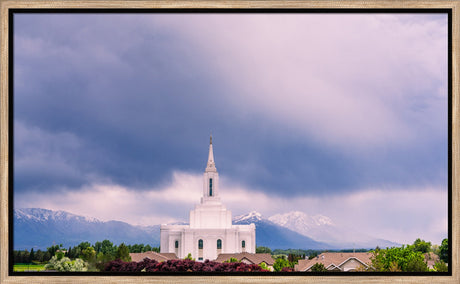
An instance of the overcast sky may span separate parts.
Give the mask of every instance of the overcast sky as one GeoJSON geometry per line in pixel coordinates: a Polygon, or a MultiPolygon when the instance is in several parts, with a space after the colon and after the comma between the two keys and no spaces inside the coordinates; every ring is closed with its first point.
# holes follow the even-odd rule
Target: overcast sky
{"type": "Polygon", "coordinates": [[[402,243],[411,243],[419,237],[439,244],[447,234],[447,144],[447,14],[166,14],[15,14],[14,19],[14,206],[57,209],[105,220],[115,219],[135,224],[150,225],[188,219],[188,213],[199,200],[202,190],[202,174],[205,169],[211,130],[222,199],[234,216],[256,210],[266,217],[295,210],[328,216],[337,224],[356,228],[370,235],[402,243]]]}

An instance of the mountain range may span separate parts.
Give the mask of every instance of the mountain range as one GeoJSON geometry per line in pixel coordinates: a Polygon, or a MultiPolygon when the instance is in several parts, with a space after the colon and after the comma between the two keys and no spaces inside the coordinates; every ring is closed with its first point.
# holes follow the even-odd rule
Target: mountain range
{"type": "Polygon", "coordinates": [[[115,244],[119,244],[123,242],[126,244],[138,244],[143,243],[158,246],[160,239],[160,225],[146,227],[134,226],[124,222],[118,221],[109,221],[105,222],[94,218],[79,216],[63,211],[55,211],[37,208],[14,209],[14,230],[13,234],[14,240],[14,249],[45,249],[54,244],[62,244],[66,247],[71,246],[75,246],[82,242],[87,241],[93,244],[97,241],[101,241],[107,239],[111,241],[115,244]]]}
{"type": "MultiPolygon", "coordinates": [[[[146,226],[137,226],[119,221],[101,221],[95,218],[79,216],[68,212],[36,208],[14,209],[13,223],[14,227],[14,249],[45,249],[54,244],[63,244],[64,247],[75,246],[84,241],[93,243],[107,239],[118,245],[123,242],[127,244],[149,244],[153,246],[159,246],[160,240],[160,225],[146,226]]],[[[233,225],[254,223],[256,227],[256,240],[257,246],[264,246],[272,248],[286,249],[290,248],[301,249],[315,249],[368,248],[394,246],[399,244],[366,236],[359,240],[355,238],[347,239],[347,230],[337,226],[327,217],[319,215],[310,217],[301,212],[292,212],[281,215],[275,215],[265,219],[260,213],[254,211],[247,214],[233,217],[233,225]]]]}
{"type": "Polygon", "coordinates": [[[329,217],[321,215],[316,215],[310,216],[302,212],[296,211],[295,211],[284,214],[277,214],[268,218],[268,220],[278,225],[295,231],[302,235],[307,236],[313,239],[323,241],[333,247],[344,248],[374,248],[378,246],[382,248],[396,246],[400,246],[400,244],[386,240],[377,238],[364,233],[355,228],[348,228],[335,224],[329,217]]]}

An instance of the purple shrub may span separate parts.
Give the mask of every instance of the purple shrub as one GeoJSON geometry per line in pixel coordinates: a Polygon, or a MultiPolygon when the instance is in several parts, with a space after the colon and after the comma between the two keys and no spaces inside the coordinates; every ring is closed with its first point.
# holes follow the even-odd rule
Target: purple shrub
{"type": "Polygon", "coordinates": [[[293,268],[289,267],[283,267],[281,271],[282,272],[292,272],[295,270],[293,268]]]}
{"type": "MultiPolygon", "coordinates": [[[[110,262],[104,267],[104,271],[118,272],[138,272],[142,271],[151,272],[243,272],[264,271],[268,271],[255,264],[248,264],[236,262],[230,263],[222,263],[206,260],[203,262],[199,262],[188,259],[180,260],[170,260],[162,262],[158,262],[151,259],[146,258],[142,261],[138,262],[124,262],[120,260],[115,260],[110,262]]],[[[292,271],[291,267],[282,271],[292,271]]]]}

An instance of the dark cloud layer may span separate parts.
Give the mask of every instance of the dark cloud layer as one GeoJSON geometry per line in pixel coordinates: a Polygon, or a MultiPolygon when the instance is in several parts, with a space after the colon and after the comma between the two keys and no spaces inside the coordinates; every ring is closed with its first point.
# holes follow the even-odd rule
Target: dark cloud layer
{"type": "MultiPolygon", "coordinates": [[[[305,139],[294,131],[281,130],[260,114],[260,110],[235,107],[242,102],[239,96],[237,104],[230,104],[234,89],[210,63],[221,60],[205,52],[195,41],[178,30],[179,23],[169,26],[167,21],[156,20],[155,15],[34,15],[15,15],[15,92],[14,96],[15,144],[15,191],[19,192],[64,189],[77,189],[83,185],[98,182],[114,183],[133,188],[147,189],[169,181],[173,170],[201,173],[205,167],[209,132],[213,132],[217,167],[221,174],[255,189],[261,189],[274,194],[326,194],[370,187],[410,186],[432,184],[447,185],[447,134],[444,127],[433,137],[420,127],[418,136],[427,139],[414,145],[390,145],[360,152],[353,149],[331,147],[316,140],[305,139]]],[[[417,107],[423,109],[425,101],[420,93],[417,107]]],[[[408,121],[417,118],[408,113],[408,121]]]]}

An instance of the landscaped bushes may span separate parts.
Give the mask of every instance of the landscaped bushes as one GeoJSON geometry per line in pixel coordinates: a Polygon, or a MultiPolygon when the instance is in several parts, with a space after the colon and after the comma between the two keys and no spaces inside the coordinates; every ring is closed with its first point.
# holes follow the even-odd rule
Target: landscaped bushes
{"type": "Polygon", "coordinates": [[[267,272],[270,270],[265,270],[255,264],[247,264],[238,262],[230,263],[221,263],[207,260],[203,262],[199,262],[188,259],[175,260],[171,260],[160,262],[146,258],[140,262],[124,262],[120,260],[111,261],[105,266],[104,271],[113,272],[251,272],[258,271],[267,272]]]}

